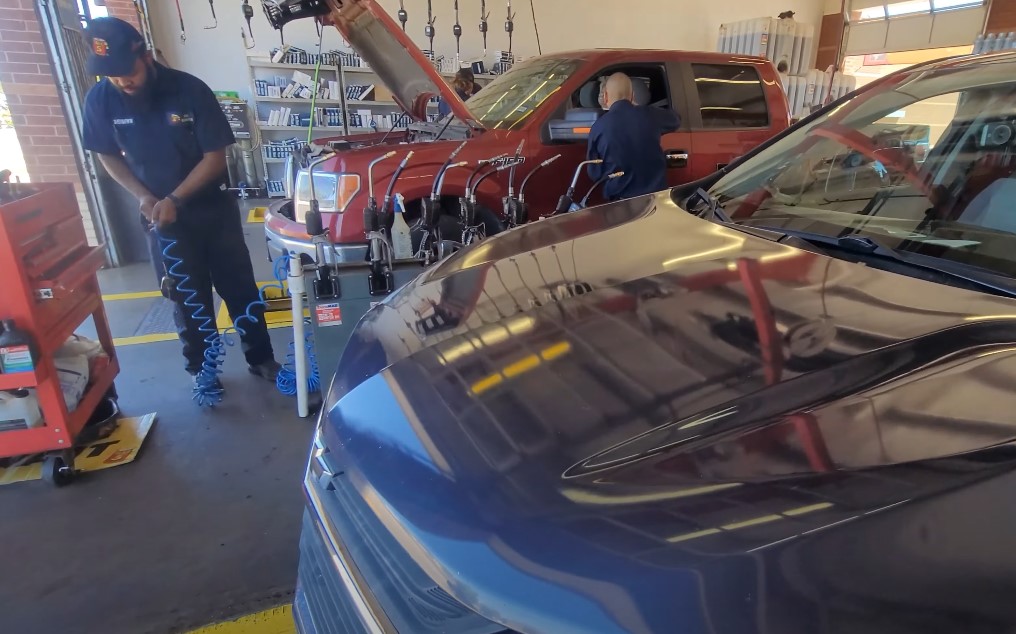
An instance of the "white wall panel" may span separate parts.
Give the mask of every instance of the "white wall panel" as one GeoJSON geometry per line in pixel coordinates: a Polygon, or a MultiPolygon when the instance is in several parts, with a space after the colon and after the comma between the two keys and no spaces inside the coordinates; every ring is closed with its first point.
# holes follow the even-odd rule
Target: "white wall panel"
{"type": "MultiPolygon", "coordinates": [[[[813,25],[818,33],[827,0],[707,0],[641,0],[622,2],[607,0],[533,0],[544,53],[603,47],[715,50],[719,24],[733,20],[765,16],[775,17],[782,11],[793,10],[797,21],[813,25]]],[[[245,51],[239,34],[242,23],[239,0],[215,2],[220,28],[211,31],[202,29],[211,19],[207,0],[180,0],[187,29],[187,43],[180,43],[176,3],[171,0],[149,2],[155,40],[171,65],[199,76],[217,90],[235,90],[249,97],[246,55],[265,56],[269,47],[279,44],[279,33],[271,30],[261,11],[259,0],[250,0],[256,11],[252,24],[258,49],[245,51]]],[[[529,0],[518,0],[512,4],[516,15],[513,51],[521,58],[537,54],[537,48],[529,0]]],[[[482,54],[482,42],[478,31],[480,0],[460,0],[460,21],[465,31],[460,43],[466,60],[482,54]]],[[[454,22],[453,0],[433,0],[438,35],[434,44],[439,54],[454,55],[455,41],[451,33],[454,22]]],[[[504,30],[505,2],[488,0],[489,20],[488,47],[490,53],[508,46],[504,30]]],[[[312,21],[302,20],[285,27],[286,42],[310,50],[316,50],[317,38],[312,21]]],[[[410,17],[407,30],[418,46],[428,46],[423,33],[426,17],[425,0],[406,1],[410,17]]],[[[335,29],[327,28],[324,39],[325,51],[343,46],[335,29]]],[[[378,0],[393,16],[399,8],[398,0],[378,0]]]]}
{"type": "Polygon", "coordinates": [[[910,16],[897,18],[888,21],[887,50],[900,51],[914,50],[931,47],[931,37],[933,22],[932,16],[930,15],[910,16]]]}
{"type": "Polygon", "coordinates": [[[959,46],[971,44],[976,36],[982,32],[987,10],[983,7],[973,9],[959,10],[936,14],[931,37],[932,47],[938,47],[959,46]]]}
{"type": "Polygon", "coordinates": [[[857,55],[885,51],[887,42],[888,30],[888,21],[881,20],[850,25],[847,32],[846,55],[857,55]]]}

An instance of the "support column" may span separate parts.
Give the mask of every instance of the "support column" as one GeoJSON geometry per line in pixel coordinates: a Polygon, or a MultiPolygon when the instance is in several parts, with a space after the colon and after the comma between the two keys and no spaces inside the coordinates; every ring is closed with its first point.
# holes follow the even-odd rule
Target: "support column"
{"type": "Polygon", "coordinates": [[[841,0],[827,0],[820,28],[817,47],[816,68],[824,72],[831,66],[838,69],[839,56],[845,36],[846,22],[843,13],[841,0]]]}
{"type": "Polygon", "coordinates": [[[1006,33],[1012,31],[1016,31],[1016,0],[992,0],[989,5],[985,33],[1006,33]]]}

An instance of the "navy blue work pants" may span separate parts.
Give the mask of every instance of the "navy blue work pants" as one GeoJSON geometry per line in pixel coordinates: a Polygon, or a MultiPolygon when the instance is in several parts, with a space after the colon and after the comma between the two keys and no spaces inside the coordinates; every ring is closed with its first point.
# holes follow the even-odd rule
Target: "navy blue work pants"
{"type": "MultiPolygon", "coordinates": [[[[178,211],[178,222],[161,229],[161,235],[177,242],[170,250],[171,255],[184,261],[175,269],[190,278],[181,285],[196,292],[190,303],[201,304],[203,315],[209,317],[211,327],[216,328],[212,288],[222,297],[232,321],[245,314],[251,304],[259,301],[259,294],[248,249],[245,242],[238,204],[232,197],[222,193],[202,202],[195,202],[178,211]]],[[[210,333],[200,331],[202,319],[194,319],[195,308],[183,305],[189,293],[180,288],[181,280],[177,278],[174,318],[183,348],[187,371],[194,374],[200,371],[208,345],[205,340],[210,333]]],[[[257,321],[242,320],[241,348],[249,365],[256,365],[271,360],[274,356],[264,317],[264,307],[258,306],[250,311],[257,321]]],[[[152,254],[160,254],[165,245],[156,245],[157,238],[154,233],[148,233],[152,254]]],[[[164,263],[154,259],[157,271],[172,265],[172,260],[164,259],[164,263]]]]}

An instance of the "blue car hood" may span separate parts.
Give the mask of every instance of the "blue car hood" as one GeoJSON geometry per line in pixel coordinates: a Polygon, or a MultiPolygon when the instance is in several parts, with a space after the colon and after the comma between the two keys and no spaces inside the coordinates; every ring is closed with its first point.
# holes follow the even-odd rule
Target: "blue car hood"
{"type": "Polygon", "coordinates": [[[1016,585],[1016,517],[1004,500],[1012,489],[1016,356],[1016,304],[1011,300],[937,284],[786,246],[690,216],[663,193],[599,207],[511,231],[441,263],[364,318],[340,361],[322,433],[351,483],[410,555],[448,593],[483,616],[520,632],[981,632],[1016,623],[1010,592],[1016,585]]]}

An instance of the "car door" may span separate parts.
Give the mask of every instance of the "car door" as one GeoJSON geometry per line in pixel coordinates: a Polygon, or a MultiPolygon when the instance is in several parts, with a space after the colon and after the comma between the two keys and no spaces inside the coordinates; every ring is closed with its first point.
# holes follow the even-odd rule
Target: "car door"
{"type": "Polygon", "coordinates": [[[689,127],[692,139],[691,146],[692,180],[704,178],[768,139],[772,134],[769,102],[760,76],[754,65],[747,63],[705,61],[681,63],[689,114],[689,127]]]}
{"type": "MultiPolygon", "coordinates": [[[[616,72],[623,72],[634,78],[644,78],[649,79],[651,99],[645,106],[671,108],[682,118],[680,130],[661,136],[661,147],[671,155],[668,161],[668,184],[673,185],[691,181],[692,172],[689,160],[691,137],[688,125],[688,106],[683,90],[675,90],[675,86],[683,86],[683,70],[656,57],[631,57],[623,62],[600,66],[591,65],[584,69],[584,78],[578,83],[579,87],[616,72]]],[[[572,169],[585,158],[588,142],[584,140],[556,144],[554,151],[563,155],[558,164],[558,170],[568,166],[572,169]]],[[[584,197],[592,184],[584,170],[579,176],[574,196],[576,202],[584,197]]],[[[600,187],[589,197],[588,204],[592,205],[604,202],[600,187]]],[[[549,119],[558,119],[564,116],[563,104],[549,119]]],[[[545,128],[542,132],[544,144],[550,145],[548,133],[545,128]]],[[[567,184],[562,184],[559,194],[563,194],[567,188],[567,184]]]]}
{"type": "Polygon", "coordinates": [[[680,118],[681,124],[679,130],[663,135],[661,144],[667,159],[667,181],[669,185],[675,186],[696,180],[696,158],[693,152],[692,116],[689,107],[687,80],[688,69],[682,63],[670,62],[666,66],[671,106],[680,118]]]}

